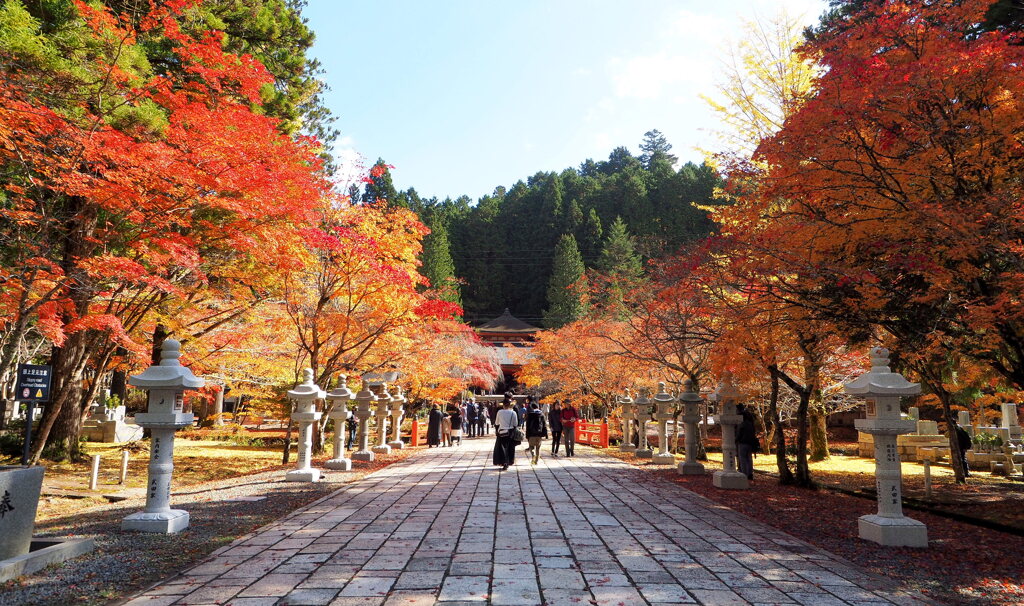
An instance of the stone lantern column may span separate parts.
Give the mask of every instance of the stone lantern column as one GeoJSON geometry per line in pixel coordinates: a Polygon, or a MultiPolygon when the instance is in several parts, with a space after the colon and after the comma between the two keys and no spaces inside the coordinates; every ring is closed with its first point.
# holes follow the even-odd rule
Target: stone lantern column
{"type": "Polygon", "coordinates": [[[328,414],[334,424],[333,445],[333,457],[324,464],[328,469],[345,471],[352,470],[352,461],[345,457],[346,422],[351,414],[348,409],[348,403],[353,397],[353,392],[347,387],[347,377],[342,375],[335,389],[327,393],[326,398],[333,402],[333,407],[328,414]]]}
{"type": "Polygon", "coordinates": [[[844,385],[848,393],[866,398],[866,418],[854,420],[857,430],[873,435],[876,464],[877,514],[861,516],[858,521],[859,538],[890,546],[927,547],[928,543],[926,526],[922,523],[904,516],[902,510],[901,479],[901,464],[897,448],[897,435],[915,432],[916,426],[914,420],[902,420],[900,414],[900,397],[920,394],[920,385],[906,381],[900,374],[891,372],[889,365],[889,351],[881,346],[870,349],[871,371],[844,385]]]}
{"type": "Polygon", "coordinates": [[[316,482],[320,477],[320,471],[311,467],[312,441],[312,424],[322,418],[322,413],[315,410],[315,401],[324,398],[326,394],[314,381],[312,368],[307,368],[303,370],[304,380],[293,389],[287,392],[288,397],[296,402],[296,412],[292,413],[291,417],[299,426],[298,456],[295,469],[287,472],[285,481],[316,482]]]}
{"type": "Polygon", "coordinates": [[[639,439],[639,444],[633,455],[639,458],[652,458],[653,453],[649,446],[647,438],[646,424],[651,420],[650,407],[652,402],[649,398],[649,389],[643,388],[634,403],[634,410],[635,417],[638,423],[639,439]]]}
{"type": "Polygon", "coordinates": [[[682,475],[704,475],[705,471],[704,466],[696,459],[699,440],[699,432],[697,424],[700,420],[699,405],[701,398],[695,391],[692,380],[686,379],[684,383],[684,391],[679,397],[679,401],[683,403],[683,412],[681,419],[685,425],[685,461],[677,465],[677,472],[682,475]]]}
{"type": "Polygon", "coordinates": [[[637,449],[633,444],[633,427],[632,423],[635,417],[633,413],[633,406],[634,402],[630,395],[631,394],[627,388],[626,395],[619,400],[622,409],[623,429],[623,441],[620,447],[620,451],[625,452],[633,452],[637,449]]]}
{"type": "Polygon", "coordinates": [[[391,399],[391,426],[392,440],[387,444],[394,450],[399,450],[404,448],[404,443],[401,438],[401,425],[404,414],[403,404],[407,401],[402,392],[401,387],[396,385],[392,390],[391,399]]]}
{"type": "Polygon", "coordinates": [[[136,415],[135,420],[138,425],[151,430],[150,460],[148,470],[147,499],[144,511],[129,515],[122,520],[122,529],[165,534],[177,533],[189,526],[189,514],[182,510],[175,510],[170,508],[170,490],[173,467],[174,434],[177,429],[193,425],[193,413],[184,413],[184,390],[201,388],[206,383],[202,378],[198,378],[187,368],[180,365],[180,342],[167,338],[161,345],[160,365],[148,367],[143,373],[128,378],[129,385],[148,390],[147,412],[136,415]]]}
{"type": "Polygon", "coordinates": [[[667,426],[668,420],[674,419],[673,403],[675,399],[671,394],[667,393],[665,382],[658,382],[658,392],[654,398],[657,409],[654,417],[658,422],[659,444],[658,453],[652,456],[653,464],[674,465],[676,462],[674,455],[669,450],[667,426]]]}
{"type": "Polygon", "coordinates": [[[369,449],[368,420],[375,415],[372,407],[376,402],[377,399],[364,379],[362,388],[356,396],[357,407],[355,414],[359,422],[358,428],[357,439],[360,448],[350,456],[353,461],[374,461],[374,452],[369,449]]]}
{"type": "Polygon", "coordinates": [[[391,448],[387,443],[387,421],[389,413],[389,405],[391,402],[391,398],[388,392],[388,387],[386,383],[382,383],[381,392],[377,397],[377,406],[376,419],[378,438],[378,444],[371,449],[375,454],[390,454],[391,448]]]}
{"type": "Polygon", "coordinates": [[[719,414],[714,419],[722,427],[723,470],[714,472],[713,477],[713,485],[719,488],[728,489],[749,489],[749,480],[745,475],[737,470],[735,432],[737,427],[742,421],[742,415],[737,413],[736,406],[741,395],[732,383],[732,372],[726,371],[718,388],[712,395],[711,399],[719,404],[719,414]]]}

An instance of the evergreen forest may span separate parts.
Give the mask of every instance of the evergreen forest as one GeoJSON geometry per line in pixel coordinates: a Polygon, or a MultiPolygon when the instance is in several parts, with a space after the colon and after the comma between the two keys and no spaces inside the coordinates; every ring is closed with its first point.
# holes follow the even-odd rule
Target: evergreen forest
{"type": "MultiPolygon", "coordinates": [[[[466,322],[474,324],[496,317],[507,307],[516,317],[539,326],[556,327],[576,318],[554,310],[561,304],[555,300],[564,289],[549,289],[553,275],[565,270],[565,254],[557,254],[564,236],[571,235],[586,270],[610,270],[600,261],[626,237],[639,260],[658,258],[677,252],[682,246],[709,234],[714,225],[703,208],[718,204],[714,197],[719,177],[709,164],[688,162],[679,165],[671,145],[658,130],[646,132],[636,156],[625,147],[616,147],[604,161],[585,160],[576,168],[569,167],[559,172],[539,172],[508,187],[498,185],[491,194],[474,201],[467,196],[441,200],[421,197],[414,188],[397,192],[392,182],[389,165],[379,159],[362,190],[349,192],[364,203],[387,200],[390,205],[412,209],[432,231],[423,242],[422,273],[451,300],[463,304],[466,322]],[[618,220],[625,229],[612,230],[618,220]]],[[[618,259],[628,265],[637,259],[618,259]]]]}

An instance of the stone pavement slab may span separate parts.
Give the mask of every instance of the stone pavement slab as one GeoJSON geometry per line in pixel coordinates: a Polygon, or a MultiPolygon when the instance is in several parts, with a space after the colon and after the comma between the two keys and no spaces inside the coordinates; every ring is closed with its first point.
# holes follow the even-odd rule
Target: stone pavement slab
{"type": "Polygon", "coordinates": [[[573,458],[545,457],[534,467],[524,455],[505,473],[490,464],[493,439],[484,437],[453,448],[428,449],[370,475],[229,545],[189,570],[138,595],[130,604],[171,605],[297,606],[560,605],[660,606],[670,604],[742,605],[753,604],[925,604],[924,599],[899,591],[891,581],[876,577],[831,554],[614,459],[581,447],[573,458]]]}

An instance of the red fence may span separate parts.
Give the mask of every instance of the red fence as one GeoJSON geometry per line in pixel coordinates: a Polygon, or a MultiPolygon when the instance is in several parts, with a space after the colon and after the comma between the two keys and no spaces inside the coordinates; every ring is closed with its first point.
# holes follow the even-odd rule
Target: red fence
{"type": "Polygon", "coordinates": [[[577,443],[587,444],[595,447],[606,448],[609,446],[609,434],[607,422],[594,423],[578,421],[576,425],[575,439],[577,443]]]}

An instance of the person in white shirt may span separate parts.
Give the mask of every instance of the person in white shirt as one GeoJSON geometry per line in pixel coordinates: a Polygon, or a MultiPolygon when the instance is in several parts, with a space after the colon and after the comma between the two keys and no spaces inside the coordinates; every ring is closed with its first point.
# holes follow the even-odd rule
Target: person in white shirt
{"type": "Polygon", "coordinates": [[[493,464],[501,466],[501,470],[507,470],[508,466],[514,464],[515,446],[513,439],[514,430],[518,425],[518,418],[515,412],[511,408],[511,402],[507,400],[496,414],[494,422],[497,436],[493,457],[493,464]]]}

